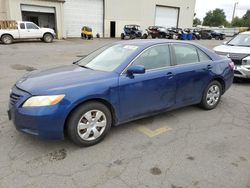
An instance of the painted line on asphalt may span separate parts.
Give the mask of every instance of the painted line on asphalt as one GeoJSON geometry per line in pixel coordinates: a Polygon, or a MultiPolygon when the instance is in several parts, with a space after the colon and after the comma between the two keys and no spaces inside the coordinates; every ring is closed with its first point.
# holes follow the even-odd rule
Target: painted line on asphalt
{"type": "Polygon", "coordinates": [[[162,127],[155,130],[152,130],[144,126],[142,126],[138,128],[139,131],[151,138],[157,136],[161,134],[169,131],[173,129],[172,128],[166,127],[162,127]]]}

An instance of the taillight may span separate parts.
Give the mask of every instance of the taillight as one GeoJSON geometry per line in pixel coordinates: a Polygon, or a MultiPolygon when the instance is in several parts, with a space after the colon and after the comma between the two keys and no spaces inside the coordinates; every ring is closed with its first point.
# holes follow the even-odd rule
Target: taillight
{"type": "Polygon", "coordinates": [[[229,66],[233,71],[234,69],[234,62],[231,61],[229,64],[229,66]]]}

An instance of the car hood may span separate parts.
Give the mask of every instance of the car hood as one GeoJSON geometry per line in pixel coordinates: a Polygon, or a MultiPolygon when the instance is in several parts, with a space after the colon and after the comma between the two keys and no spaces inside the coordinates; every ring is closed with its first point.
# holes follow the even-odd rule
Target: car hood
{"type": "Polygon", "coordinates": [[[33,95],[47,94],[49,93],[53,94],[73,87],[77,87],[86,85],[108,77],[112,73],[100,71],[93,70],[84,68],[77,65],[69,65],[67,66],[63,66],[50,69],[47,70],[35,71],[24,76],[16,82],[16,86],[21,89],[28,92],[33,95]]]}
{"type": "Polygon", "coordinates": [[[233,53],[238,54],[236,53],[243,54],[250,54],[250,47],[235,46],[225,45],[221,45],[216,47],[213,49],[215,52],[230,53],[233,53]]]}
{"type": "Polygon", "coordinates": [[[56,32],[52,29],[50,28],[40,28],[43,32],[47,32],[54,33],[56,32]]]}

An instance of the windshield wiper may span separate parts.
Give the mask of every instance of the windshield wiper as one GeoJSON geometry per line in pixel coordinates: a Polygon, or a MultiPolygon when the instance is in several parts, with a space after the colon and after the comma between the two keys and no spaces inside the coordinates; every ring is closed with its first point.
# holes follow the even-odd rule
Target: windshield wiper
{"type": "Polygon", "coordinates": [[[228,44],[230,43],[226,44],[227,45],[232,46],[236,46],[233,44],[228,44]]]}
{"type": "Polygon", "coordinates": [[[89,69],[92,70],[94,70],[84,65],[76,64],[77,65],[83,68],[89,69]]]}

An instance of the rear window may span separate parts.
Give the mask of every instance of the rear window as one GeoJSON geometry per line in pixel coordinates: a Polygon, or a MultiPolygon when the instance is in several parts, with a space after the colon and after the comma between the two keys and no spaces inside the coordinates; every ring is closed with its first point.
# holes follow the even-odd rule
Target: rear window
{"type": "Polygon", "coordinates": [[[25,29],[25,24],[24,23],[20,23],[20,29],[25,29]]]}

